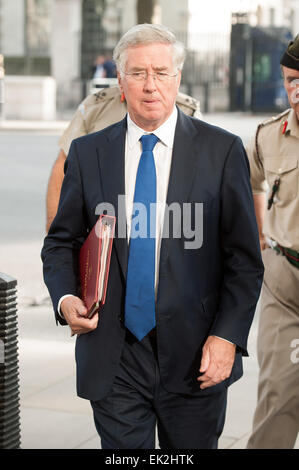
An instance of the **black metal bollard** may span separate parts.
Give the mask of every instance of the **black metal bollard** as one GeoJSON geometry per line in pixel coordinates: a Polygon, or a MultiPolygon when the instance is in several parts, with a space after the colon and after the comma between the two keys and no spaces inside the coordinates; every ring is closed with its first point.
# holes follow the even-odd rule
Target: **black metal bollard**
{"type": "Polygon", "coordinates": [[[17,293],[17,280],[5,274],[0,273],[0,449],[13,449],[20,448],[20,420],[19,397],[19,376],[18,353],[17,293]]]}

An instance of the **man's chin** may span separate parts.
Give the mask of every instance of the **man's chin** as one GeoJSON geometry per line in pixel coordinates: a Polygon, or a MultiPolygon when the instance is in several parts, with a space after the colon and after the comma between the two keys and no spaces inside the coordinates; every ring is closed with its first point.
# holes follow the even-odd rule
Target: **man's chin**
{"type": "Polygon", "coordinates": [[[143,107],[139,109],[137,113],[129,113],[134,122],[140,127],[146,130],[149,128],[152,130],[157,128],[165,122],[171,113],[167,114],[164,108],[160,105],[151,109],[143,107]]]}
{"type": "Polygon", "coordinates": [[[144,111],[142,114],[145,120],[151,122],[159,122],[164,120],[165,113],[160,110],[162,109],[146,109],[148,110],[144,110],[144,111]]]}
{"type": "Polygon", "coordinates": [[[160,114],[161,116],[163,110],[160,102],[146,102],[144,103],[143,104],[143,110],[146,115],[154,115],[152,116],[158,115],[160,114]]]}

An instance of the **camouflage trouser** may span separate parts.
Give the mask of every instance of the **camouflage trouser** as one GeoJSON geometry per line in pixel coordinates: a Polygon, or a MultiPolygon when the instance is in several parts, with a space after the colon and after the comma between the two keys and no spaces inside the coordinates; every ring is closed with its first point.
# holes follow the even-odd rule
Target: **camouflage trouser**
{"type": "Polygon", "coordinates": [[[261,307],[257,347],[258,351],[258,358],[260,369],[258,391],[258,401],[254,417],[252,434],[246,446],[251,449],[257,448],[272,449],[282,448],[287,449],[294,446],[299,430],[299,318],[299,269],[290,264],[287,259],[269,248],[263,252],[263,259],[265,267],[264,282],[261,297],[261,307]]]}

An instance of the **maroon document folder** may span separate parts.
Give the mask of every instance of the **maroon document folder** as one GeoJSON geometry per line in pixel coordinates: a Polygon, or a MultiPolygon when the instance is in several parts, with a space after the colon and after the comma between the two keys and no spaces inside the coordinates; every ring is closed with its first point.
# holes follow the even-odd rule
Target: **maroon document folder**
{"type": "Polygon", "coordinates": [[[90,318],[98,311],[105,302],[108,281],[111,253],[115,227],[116,217],[105,215],[101,215],[85,241],[80,250],[79,259],[81,290],[81,297],[88,310],[87,318],[90,318]]]}

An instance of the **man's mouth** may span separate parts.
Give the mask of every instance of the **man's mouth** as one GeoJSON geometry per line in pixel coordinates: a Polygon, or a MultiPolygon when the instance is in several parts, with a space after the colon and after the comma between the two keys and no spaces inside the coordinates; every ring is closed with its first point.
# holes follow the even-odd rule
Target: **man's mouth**
{"type": "Polygon", "coordinates": [[[159,102],[159,100],[151,99],[153,100],[144,100],[144,103],[149,104],[154,104],[159,102]]]}

